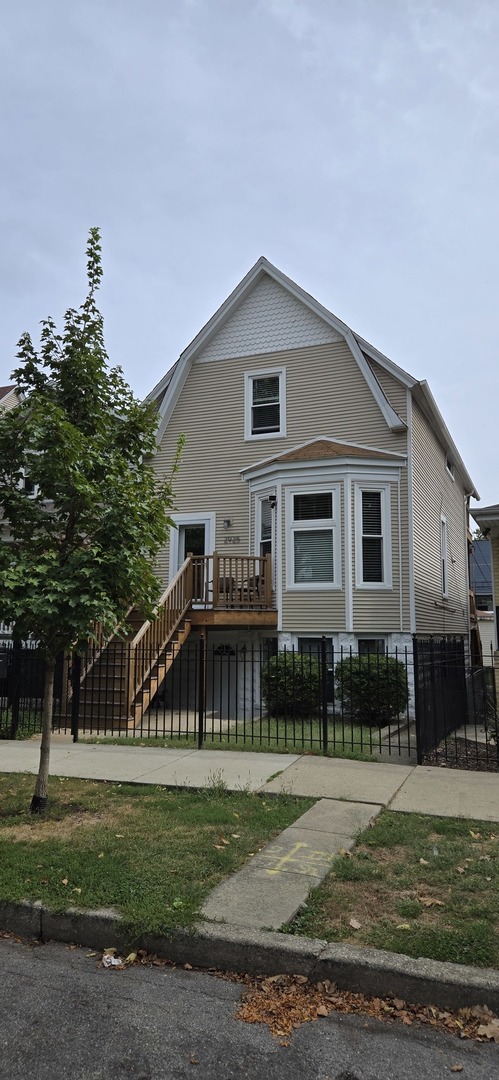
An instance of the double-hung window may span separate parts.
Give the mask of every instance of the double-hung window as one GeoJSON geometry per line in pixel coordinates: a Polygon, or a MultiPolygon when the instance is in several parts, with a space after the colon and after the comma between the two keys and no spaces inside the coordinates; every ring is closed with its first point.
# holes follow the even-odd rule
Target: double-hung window
{"type": "Polygon", "coordinates": [[[280,437],[286,434],[285,367],[245,373],[245,439],[258,439],[280,437]]]}
{"type": "Polygon", "coordinates": [[[390,588],[392,584],[391,551],[390,496],[389,485],[357,484],[355,494],[356,528],[356,587],[373,588],[390,588]]]}
{"type": "Polygon", "coordinates": [[[440,522],[441,568],[441,585],[443,598],[448,598],[448,528],[446,519],[442,514],[440,522]]]}
{"type": "Polygon", "coordinates": [[[319,589],[337,587],[341,584],[339,532],[339,490],[336,486],[326,490],[302,491],[289,491],[290,507],[290,558],[288,558],[288,587],[319,589]]]}

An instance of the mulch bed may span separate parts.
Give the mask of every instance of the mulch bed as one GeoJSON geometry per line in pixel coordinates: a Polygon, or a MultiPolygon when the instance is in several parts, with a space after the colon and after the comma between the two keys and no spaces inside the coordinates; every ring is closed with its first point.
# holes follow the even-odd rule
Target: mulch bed
{"type": "Polygon", "coordinates": [[[426,755],[422,763],[428,765],[436,765],[449,768],[476,771],[499,772],[499,744],[490,743],[486,745],[467,739],[459,737],[454,738],[450,736],[448,740],[440,743],[438,747],[426,755]]]}

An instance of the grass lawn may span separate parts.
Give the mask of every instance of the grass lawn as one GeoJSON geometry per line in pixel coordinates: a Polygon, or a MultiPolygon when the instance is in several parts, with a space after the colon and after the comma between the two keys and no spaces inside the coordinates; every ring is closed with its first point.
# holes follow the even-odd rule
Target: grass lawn
{"type": "Polygon", "coordinates": [[[373,826],[362,833],[352,854],[338,857],[324,883],[310,894],[306,910],[296,918],[289,930],[295,934],[376,947],[412,956],[499,968],[499,824],[383,811],[373,826]]]}
{"type": "MultiPolygon", "coordinates": [[[[264,719],[260,721],[235,722],[228,731],[210,733],[209,727],[202,747],[208,749],[233,750],[258,752],[322,754],[322,732],[320,723],[312,720],[288,722],[264,719]]],[[[328,756],[346,758],[363,761],[373,761],[380,748],[379,732],[366,727],[344,725],[339,721],[328,725],[328,756]]],[[[155,718],[151,718],[150,733],[134,736],[81,736],[81,741],[123,745],[197,748],[197,737],[195,733],[178,735],[172,734],[156,735],[155,718]]],[[[392,753],[397,753],[394,739],[392,753]]],[[[157,722],[160,731],[162,721],[157,722]]]]}
{"type": "Polygon", "coordinates": [[[28,810],[35,778],[24,774],[0,774],[0,900],[38,899],[56,912],[71,906],[86,908],[113,907],[123,915],[130,936],[146,931],[167,933],[175,927],[191,925],[206,895],[221,879],[240,868],[250,853],[257,851],[310,807],[314,801],[283,796],[268,799],[245,793],[229,794],[215,774],[212,785],[205,792],[173,791],[164,788],[51,777],[49,789],[49,805],[44,817],[33,817],[28,810]]]}

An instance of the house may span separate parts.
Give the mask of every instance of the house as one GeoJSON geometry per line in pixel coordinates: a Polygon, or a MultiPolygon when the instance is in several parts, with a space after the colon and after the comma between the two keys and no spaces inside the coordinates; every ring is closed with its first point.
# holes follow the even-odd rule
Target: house
{"type": "Polygon", "coordinates": [[[470,586],[475,596],[477,611],[488,612],[493,611],[492,568],[492,554],[490,540],[482,537],[473,539],[471,544],[470,575],[470,586]]]}
{"type": "Polygon", "coordinates": [[[328,649],[328,662],[342,653],[412,654],[413,635],[465,636],[470,634],[470,599],[468,575],[468,502],[477,492],[425,381],[418,381],[373,347],[262,256],[148,396],[158,413],[156,471],[169,477],[180,436],[186,439],[175,483],[175,525],[156,565],[163,587],[157,620],[149,623],[139,609],[128,613],[129,637],[105,641],[100,626],[95,627],[94,642],[80,669],[73,665],[71,689],[61,694],[72,725],[89,725],[99,731],[137,728],[149,732],[150,706],[160,698],[177,710],[177,732],[202,732],[202,714],[209,708],[221,734],[225,722],[262,716],[261,662],[272,652],[292,648],[307,654],[328,649]]]}
{"type": "Polygon", "coordinates": [[[166,587],[191,553],[194,557],[193,629],[209,630],[211,640],[248,644],[273,639],[278,648],[314,649],[323,634],[334,647],[368,653],[412,646],[412,634],[469,635],[470,618],[467,555],[469,498],[478,494],[425,380],[418,381],[364,340],[262,256],[147,397],[158,409],[158,447],[155,464],[159,474],[169,474],[180,434],[185,434],[185,447],[175,484],[177,525],[159,559],[158,571],[166,587]]]}
{"type": "Polygon", "coordinates": [[[0,412],[9,410],[17,405],[19,400],[16,389],[14,385],[9,385],[5,386],[0,386],[0,412]]]}
{"type": "Polygon", "coordinates": [[[484,538],[483,543],[490,543],[491,565],[490,596],[492,609],[495,614],[495,624],[492,628],[491,638],[494,651],[494,666],[497,691],[499,695],[499,654],[498,650],[499,634],[499,503],[481,508],[473,508],[471,512],[481,531],[484,538]]]}

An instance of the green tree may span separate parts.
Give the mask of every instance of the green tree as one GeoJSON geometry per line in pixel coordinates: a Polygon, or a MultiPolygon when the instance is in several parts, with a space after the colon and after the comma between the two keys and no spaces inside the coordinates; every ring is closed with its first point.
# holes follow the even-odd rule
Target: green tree
{"type": "Polygon", "coordinates": [[[40,350],[37,354],[27,332],[20,338],[18,355],[19,365],[11,376],[21,397],[20,405],[0,418],[0,513],[4,519],[4,543],[0,543],[0,618],[13,623],[18,637],[34,636],[45,657],[43,724],[39,770],[31,807],[32,812],[43,810],[47,802],[55,659],[61,651],[83,652],[98,621],[109,638],[123,622],[131,605],[139,605],[146,617],[153,618],[160,585],[152,569],[154,557],[167,538],[172,504],[172,479],[159,484],[151,463],[155,448],[156,420],[154,410],[135,399],[119,368],[108,368],[103,332],[103,320],[95,301],[102,274],[99,230],[91,228],[87,248],[88,295],[80,308],[67,310],[61,335],[50,317],[42,322],[40,350]]]}

